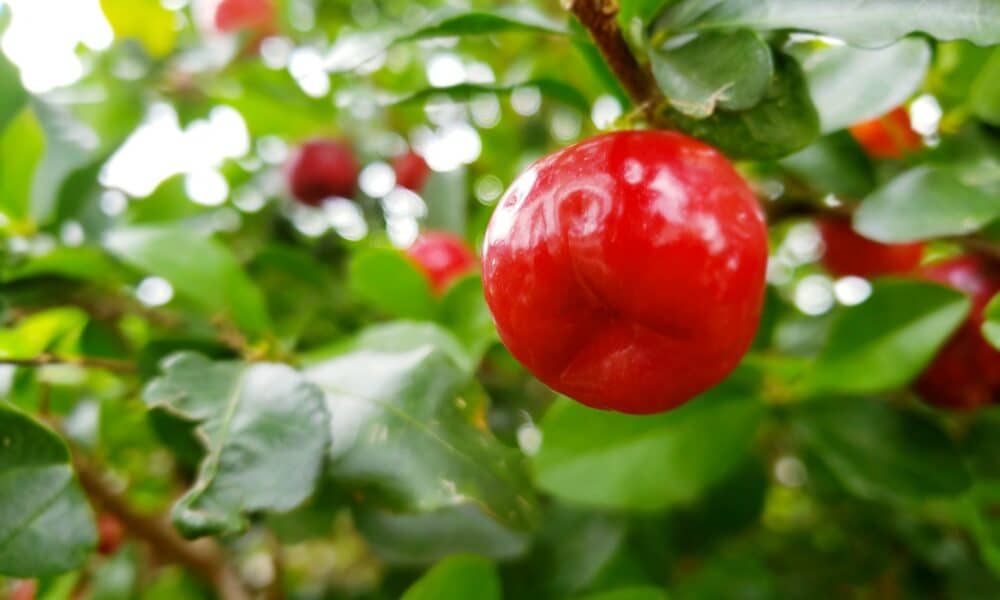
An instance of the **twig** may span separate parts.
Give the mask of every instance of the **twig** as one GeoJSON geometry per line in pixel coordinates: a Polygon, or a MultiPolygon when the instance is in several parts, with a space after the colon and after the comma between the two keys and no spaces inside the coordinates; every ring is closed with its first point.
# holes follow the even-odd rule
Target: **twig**
{"type": "Polygon", "coordinates": [[[136,371],[136,366],[130,362],[116,359],[101,357],[73,356],[60,356],[44,353],[33,357],[25,358],[0,358],[0,364],[20,366],[36,366],[55,365],[59,364],[98,368],[121,373],[131,373],[136,371]]]}
{"type": "Polygon", "coordinates": [[[662,115],[657,114],[656,109],[662,97],[649,70],[641,65],[635,57],[623,36],[616,19],[619,8],[617,0],[563,0],[563,7],[575,15],[580,22],[588,31],[598,49],[636,107],[642,109],[649,120],[665,128],[669,126],[662,115]]]}
{"type": "Polygon", "coordinates": [[[226,560],[223,550],[213,541],[208,539],[189,541],[181,538],[166,520],[157,516],[144,515],[133,509],[123,496],[110,487],[102,474],[80,455],[74,455],[74,465],[81,484],[88,496],[93,502],[119,519],[131,535],[148,543],[152,552],[166,561],[180,564],[214,586],[222,600],[249,600],[250,596],[234,570],[226,560]]]}

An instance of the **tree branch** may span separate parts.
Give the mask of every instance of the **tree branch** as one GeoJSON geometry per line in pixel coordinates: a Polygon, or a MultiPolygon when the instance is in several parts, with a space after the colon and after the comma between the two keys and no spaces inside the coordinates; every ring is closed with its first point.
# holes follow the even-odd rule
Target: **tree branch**
{"type": "Polygon", "coordinates": [[[617,16],[619,8],[617,0],[563,0],[563,6],[574,15],[588,31],[598,49],[634,104],[644,112],[650,121],[665,125],[663,117],[654,111],[662,97],[650,71],[639,63],[624,38],[617,22],[617,16]]]}
{"type": "Polygon", "coordinates": [[[59,356],[47,353],[28,358],[0,358],[0,364],[20,366],[33,366],[31,367],[59,364],[98,368],[121,373],[131,373],[136,371],[135,365],[130,362],[116,359],[101,357],[71,356],[59,356]]]}
{"type": "Polygon", "coordinates": [[[249,600],[250,596],[234,570],[228,563],[221,547],[213,541],[208,539],[189,541],[182,538],[165,519],[157,516],[143,515],[131,507],[124,497],[109,486],[104,476],[82,457],[75,453],[74,466],[81,484],[91,501],[119,519],[131,535],[147,543],[153,553],[168,562],[182,565],[212,585],[223,600],[249,600]]]}

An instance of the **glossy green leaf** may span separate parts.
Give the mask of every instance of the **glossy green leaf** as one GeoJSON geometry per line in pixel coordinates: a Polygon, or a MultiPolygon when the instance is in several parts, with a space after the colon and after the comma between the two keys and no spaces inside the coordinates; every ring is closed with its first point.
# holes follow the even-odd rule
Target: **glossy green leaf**
{"type": "Polygon", "coordinates": [[[854,215],[854,227],[866,237],[883,242],[904,242],[953,235],[961,235],[975,232],[1000,217],[1000,203],[997,199],[998,185],[983,183],[975,173],[963,173],[953,168],[922,165],[906,171],[875,191],[864,200],[854,215]]]}
{"type": "Polygon", "coordinates": [[[398,106],[421,103],[436,97],[443,96],[458,101],[468,101],[481,94],[491,94],[508,95],[518,89],[527,88],[537,89],[544,97],[560,102],[585,114],[589,114],[591,108],[589,100],[579,90],[564,82],[550,78],[537,78],[510,85],[464,83],[450,86],[426,88],[401,97],[387,98],[383,104],[398,106]]]}
{"type": "Polygon", "coordinates": [[[541,424],[543,439],[540,451],[532,460],[538,486],[558,498],[575,503],[609,508],[651,511],[694,501],[703,491],[726,475],[743,457],[749,446],[761,416],[760,405],[756,398],[729,391],[713,391],[673,411],[652,416],[634,416],[591,409],[565,398],[561,399],[549,410],[541,424]]]}
{"type": "Polygon", "coordinates": [[[462,342],[474,364],[478,362],[489,347],[499,339],[488,307],[484,299],[481,276],[477,273],[460,279],[448,288],[441,300],[439,321],[446,327],[462,342]]]}
{"type": "Polygon", "coordinates": [[[123,262],[143,271],[163,278],[169,282],[177,293],[183,295],[211,313],[225,315],[243,330],[255,335],[264,333],[270,325],[262,294],[245,273],[236,258],[227,247],[215,240],[193,231],[171,226],[139,226],[118,229],[108,233],[104,241],[105,247],[123,262]]]}
{"type": "Polygon", "coordinates": [[[150,383],[142,395],[147,405],[169,411],[186,420],[199,423],[197,433],[206,450],[193,486],[175,505],[171,516],[178,529],[188,537],[239,532],[246,526],[246,513],[263,510],[288,511],[304,501],[314,490],[329,440],[328,417],[321,392],[288,366],[270,363],[215,362],[195,353],[179,353],[163,362],[163,376],[150,383]]]}
{"type": "Polygon", "coordinates": [[[358,507],[354,514],[356,525],[374,552],[383,560],[391,564],[404,565],[425,565],[458,553],[471,553],[499,560],[517,557],[525,552],[532,540],[529,532],[504,525],[491,518],[476,506],[461,505],[418,514],[393,511],[371,506],[367,503],[358,507]]]}
{"type": "Polygon", "coordinates": [[[521,456],[495,439],[485,425],[485,405],[463,393],[469,377],[440,344],[438,336],[362,336],[336,356],[313,365],[305,371],[306,377],[325,390],[332,423],[332,445],[328,471],[337,481],[362,487],[384,501],[393,510],[419,514],[466,506],[473,507],[503,526],[515,530],[531,530],[536,518],[536,508],[521,456]]]}
{"type": "Polygon", "coordinates": [[[832,392],[862,394],[894,389],[906,384],[922,370],[967,315],[970,302],[964,294],[950,288],[917,280],[883,279],[875,282],[870,297],[861,304],[845,308],[833,327],[826,344],[815,362],[809,378],[809,386],[815,389],[832,392]]]}
{"type": "Polygon", "coordinates": [[[780,161],[781,166],[813,188],[819,195],[830,193],[847,198],[861,198],[871,192],[875,185],[875,173],[872,163],[852,136],[845,132],[838,132],[820,138],[802,150],[786,157],[780,161]]]}
{"type": "Polygon", "coordinates": [[[326,68],[333,73],[352,71],[397,43],[453,36],[470,36],[514,32],[541,33],[559,35],[565,35],[569,32],[566,27],[530,6],[521,5],[504,7],[494,11],[468,10],[445,8],[433,14],[421,25],[407,30],[369,32],[340,36],[327,55],[326,68]]]}
{"type": "Polygon", "coordinates": [[[469,555],[460,555],[447,558],[426,573],[403,594],[402,600],[429,600],[458,599],[462,598],[482,600],[500,600],[502,596],[500,579],[495,566],[488,560],[481,557],[469,555]]]}
{"type": "Polygon", "coordinates": [[[30,577],[53,574],[79,567],[93,550],[97,540],[89,505],[74,477],[68,450],[62,440],[47,428],[4,403],[0,403],[0,495],[3,501],[0,505],[0,573],[16,577],[30,577]]]}
{"type": "Polygon", "coordinates": [[[933,420],[913,412],[895,410],[879,400],[870,398],[831,398],[801,406],[795,422],[811,448],[848,490],[864,498],[898,501],[957,496],[970,485],[970,476],[954,443],[933,420]]]}
{"type": "Polygon", "coordinates": [[[64,182],[76,171],[83,168],[94,160],[100,148],[100,139],[97,133],[85,125],[75,120],[66,110],[36,102],[33,107],[45,137],[45,151],[34,174],[31,193],[31,215],[37,222],[47,222],[57,209],[57,200],[64,182]]]}
{"type": "Polygon", "coordinates": [[[995,348],[1000,349],[1000,292],[991,299],[984,312],[985,321],[982,326],[982,332],[984,336],[995,348]]]}
{"type": "MultiPolygon", "coordinates": [[[[16,66],[8,60],[6,56],[0,53],[0,135],[7,125],[24,107],[28,99],[28,94],[21,84],[20,73],[16,66]]],[[[0,25],[4,24],[0,20],[0,25]]],[[[0,31],[4,30],[0,26],[0,31]]]]}
{"type": "Polygon", "coordinates": [[[976,78],[970,90],[969,100],[972,110],[977,117],[993,125],[1000,126],[1000,48],[994,50],[992,54],[976,78]]]}
{"type": "Polygon", "coordinates": [[[9,219],[23,219],[29,217],[31,210],[30,198],[33,173],[43,154],[45,147],[44,133],[33,111],[26,107],[8,121],[7,127],[0,132],[0,212],[7,215],[9,219]]]}
{"type": "Polygon", "coordinates": [[[811,44],[794,52],[803,66],[813,102],[819,114],[822,132],[827,133],[845,128],[855,123],[879,117],[905,102],[921,87],[930,64],[931,52],[929,44],[923,38],[907,38],[887,47],[876,49],[865,49],[848,46],[826,46],[811,44]]]}
{"type": "Polygon", "coordinates": [[[690,117],[703,118],[711,115],[717,107],[728,110],[743,110],[751,108],[764,98],[774,71],[771,49],[757,33],[746,28],[730,32],[707,32],[700,34],[680,34],[670,38],[650,49],[649,55],[652,71],[660,89],[673,108],[690,117]]]}
{"type": "Polygon", "coordinates": [[[697,120],[672,109],[665,109],[666,117],[682,130],[715,146],[732,158],[739,159],[745,158],[758,160],[782,157],[805,147],[819,135],[819,121],[800,68],[794,59],[780,53],[775,55],[775,75],[771,80],[763,100],[750,109],[741,111],[716,110],[711,116],[697,120]]]}
{"type": "Polygon", "coordinates": [[[816,2],[812,0],[678,0],[667,5],[655,26],[673,31],[728,30],[737,27],[745,27],[762,31],[781,30],[811,31],[840,38],[853,45],[872,47],[884,46],[914,32],[923,32],[941,40],[968,39],[980,45],[1000,44],[1000,4],[992,1],[972,0],[935,0],[914,5],[910,0],[867,0],[846,5],[838,2],[816,2]]]}
{"type": "Polygon", "coordinates": [[[390,248],[371,248],[355,253],[351,258],[348,269],[351,286],[358,295],[386,314],[396,317],[424,320],[432,317],[434,313],[434,301],[427,278],[411,260],[407,258],[403,252],[390,248]]]}

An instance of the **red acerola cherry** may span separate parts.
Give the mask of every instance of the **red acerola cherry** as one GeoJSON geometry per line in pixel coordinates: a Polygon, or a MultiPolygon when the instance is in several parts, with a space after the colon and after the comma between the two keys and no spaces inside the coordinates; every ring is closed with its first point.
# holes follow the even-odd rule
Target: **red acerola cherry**
{"type": "Polygon", "coordinates": [[[114,554],[118,549],[123,541],[125,532],[122,523],[113,515],[109,513],[101,513],[98,517],[97,521],[98,541],[98,553],[107,556],[114,554]]]}
{"type": "Polygon", "coordinates": [[[333,196],[352,198],[356,192],[359,163],[350,145],[346,142],[332,139],[315,139],[306,142],[294,151],[286,165],[286,175],[291,193],[301,202],[312,205],[318,205],[323,199],[333,196]]]}
{"type": "Polygon", "coordinates": [[[909,272],[919,265],[925,249],[923,243],[892,244],[883,244],[864,237],[855,232],[849,221],[833,218],[821,219],[817,224],[825,247],[822,263],[829,272],[838,277],[851,275],[868,278],[888,274],[909,272]]]}
{"type": "Polygon", "coordinates": [[[487,227],[483,258],[484,292],[502,340],[514,356],[548,386],[589,406],[634,414],[653,413],[674,408],[721,381],[734,369],[751,344],[762,308],[768,250],[767,234],[762,212],[749,186],[716,149],[678,133],[655,131],[625,131],[598,136],[548,155],[521,174],[502,198],[487,227]]]}
{"type": "Polygon", "coordinates": [[[9,600],[35,600],[37,589],[37,580],[19,580],[11,586],[9,600]]]}
{"type": "Polygon", "coordinates": [[[393,161],[393,168],[395,172],[396,182],[399,186],[418,192],[422,189],[426,181],[430,174],[430,169],[423,157],[412,151],[408,151],[396,157],[393,161]]]}
{"type": "Polygon", "coordinates": [[[920,275],[926,279],[950,286],[967,294],[972,301],[968,319],[938,353],[934,360],[917,381],[916,388],[927,402],[946,408],[968,410],[1000,402],[1000,351],[992,347],[980,331],[984,320],[983,311],[993,295],[1000,291],[1000,269],[975,256],[963,256],[930,264],[920,270],[920,275]]]}
{"type": "Polygon", "coordinates": [[[274,27],[275,15],[275,8],[271,0],[222,0],[216,10],[214,20],[216,29],[221,32],[231,32],[239,30],[271,31],[274,27]]]}
{"type": "Polygon", "coordinates": [[[855,124],[849,128],[850,133],[872,158],[900,158],[907,153],[917,151],[922,147],[922,138],[911,126],[908,114],[903,107],[898,107],[887,114],[875,119],[855,124]]]}
{"type": "Polygon", "coordinates": [[[450,233],[438,231],[423,233],[407,250],[408,255],[426,275],[436,293],[441,293],[457,278],[475,269],[478,263],[478,259],[462,238],[450,233]]]}

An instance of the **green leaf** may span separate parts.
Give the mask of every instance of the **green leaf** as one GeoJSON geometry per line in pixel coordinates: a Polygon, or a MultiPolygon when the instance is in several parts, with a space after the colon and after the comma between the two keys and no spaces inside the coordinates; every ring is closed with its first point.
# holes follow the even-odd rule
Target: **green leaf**
{"type": "Polygon", "coordinates": [[[269,329],[269,321],[262,293],[247,276],[236,258],[226,246],[209,237],[173,226],[137,226],[114,230],[108,233],[104,241],[105,247],[121,261],[143,271],[166,279],[176,291],[210,312],[227,315],[244,331],[256,335],[264,334],[269,329]]]}
{"type": "Polygon", "coordinates": [[[468,223],[469,198],[468,170],[465,166],[445,172],[431,172],[420,193],[424,200],[427,207],[427,214],[423,222],[425,228],[449,231],[461,237],[465,236],[468,223]]]}
{"type": "Polygon", "coordinates": [[[812,100],[819,114],[822,132],[827,133],[847,127],[855,123],[879,117],[905,102],[921,87],[930,64],[931,52],[929,44],[923,38],[907,38],[887,47],[876,49],[866,49],[844,46],[810,44],[808,48],[797,45],[794,54],[800,61],[804,69],[812,100]]]}
{"type": "Polygon", "coordinates": [[[45,151],[34,173],[31,194],[31,216],[38,222],[46,222],[55,214],[59,194],[65,181],[75,172],[85,167],[95,159],[100,146],[100,139],[96,133],[87,126],[77,121],[64,109],[59,109],[36,101],[32,106],[41,126],[45,139],[45,151]]]}
{"type": "Polygon", "coordinates": [[[461,555],[447,558],[427,572],[403,594],[402,600],[435,600],[464,598],[482,600],[500,600],[502,596],[500,579],[495,566],[488,560],[481,557],[469,555],[461,555]]]}
{"type": "Polygon", "coordinates": [[[820,138],[802,150],[786,157],[780,161],[780,165],[805,182],[820,194],[831,193],[848,198],[860,198],[871,192],[875,185],[875,173],[872,163],[852,136],[846,132],[841,131],[820,138]]]}
{"type": "Polygon", "coordinates": [[[964,173],[954,168],[924,165],[906,171],[878,189],[864,200],[854,215],[854,227],[862,234],[872,239],[887,243],[912,241],[952,235],[961,235],[975,232],[1000,217],[1000,204],[997,200],[997,185],[982,184],[973,173],[964,173]]]}
{"type": "Polygon", "coordinates": [[[894,410],[883,402],[869,398],[833,398],[803,405],[795,422],[810,447],[849,491],[865,498],[894,501],[919,500],[937,497],[953,497],[964,491],[971,483],[970,476],[955,445],[940,427],[927,417],[911,412],[894,410]]]}
{"type": "Polygon", "coordinates": [[[993,52],[981,71],[976,78],[970,90],[969,103],[974,114],[982,120],[991,124],[1000,126],[1000,48],[996,48],[993,52]]]}
{"type": "Polygon", "coordinates": [[[383,312],[391,316],[421,320],[428,320],[432,318],[435,310],[434,301],[427,278],[403,252],[390,248],[369,248],[356,253],[351,257],[348,269],[351,286],[357,294],[383,312]]]}
{"type": "Polygon", "coordinates": [[[801,149],[814,140],[819,134],[818,116],[810,98],[802,72],[795,60],[778,52],[775,56],[775,75],[771,80],[764,98],[751,109],[740,111],[717,110],[707,118],[695,119],[669,108],[665,109],[666,117],[682,130],[715,146],[732,158],[739,159],[745,158],[758,160],[781,157],[801,149]]]}
{"type": "Polygon", "coordinates": [[[651,586],[635,586],[590,594],[577,599],[580,600],[667,600],[667,594],[663,589],[651,586]]]}
{"type": "Polygon", "coordinates": [[[438,337],[362,335],[339,355],[307,368],[305,376],[325,390],[332,421],[332,442],[329,472],[338,481],[363,487],[397,511],[412,513],[428,513],[447,508],[471,506],[506,528],[524,531],[533,528],[536,518],[536,508],[521,456],[495,439],[485,424],[485,404],[463,393],[469,376],[438,343],[438,337]]]}
{"type": "MultiPolygon", "coordinates": [[[[29,96],[21,83],[19,70],[0,52],[0,134],[4,131],[8,123],[20,113],[27,101],[29,96]]],[[[0,20],[0,25],[4,24],[0,20]]],[[[4,30],[0,26],[0,31],[4,30]]]]}
{"type": "Polygon", "coordinates": [[[468,10],[445,8],[431,15],[423,24],[408,30],[366,32],[340,36],[331,48],[325,66],[332,73],[352,71],[391,47],[398,43],[443,37],[484,35],[511,32],[541,33],[559,35],[568,35],[568,31],[564,24],[554,20],[530,6],[521,5],[504,7],[494,11],[468,10]]]}
{"type": "Polygon", "coordinates": [[[464,276],[448,288],[441,300],[439,321],[446,327],[461,341],[471,359],[472,364],[476,365],[491,345],[499,340],[492,318],[483,294],[482,281],[480,274],[464,276]]]}
{"type": "Polygon", "coordinates": [[[465,101],[473,99],[480,94],[494,94],[507,95],[521,88],[535,88],[545,97],[560,102],[585,114],[589,114],[591,108],[589,100],[578,89],[567,83],[551,78],[536,78],[509,85],[464,83],[450,86],[426,88],[404,96],[384,99],[383,104],[391,106],[402,106],[424,102],[434,97],[445,96],[456,101],[465,101]]]}
{"type": "Polygon", "coordinates": [[[693,501],[707,488],[725,476],[743,457],[750,445],[761,415],[760,405],[755,398],[717,390],[691,401],[679,409],[661,414],[641,417],[595,410],[562,397],[548,412],[542,422],[543,441],[540,451],[532,460],[538,486],[558,498],[575,503],[608,508],[650,511],[693,501]]]}
{"type": "Polygon", "coordinates": [[[0,330],[0,357],[9,358],[32,358],[47,352],[57,351],[61,355],[73,354],[76,349],[77,343],[88,321],[87,315],[80,309],[73,307],[60,307],[35,313],[19,321],[15,327],[0,330]]]}
{"type": "Polygon", "coordinates": [[[978,0],[936,0],[915,5],[909,0],[868,0],[847,5],[836,2],[817,2],[813,0],[679,0],[668,5],[657,20],[656,27],[676,32],[722,30],[744,27],[761,31],[784,30],[810,31],[839,38],[853,45],[872,47],[885,46],[911,33],[922,32],[941,40],[968,39],[980,45],[1000,44],[1000,3],[978,0]]]}
{"type": "Polygon", "coordinates": [[[508,527],[494,520],[477,507],[470,505],[447,507],[431,512],[415,514],[382,509],[366,503],[356,508],[354,515],[356,526],[373,550],[382,560],[395,565],[423,565],[457,553],[473,553],[499,560],[514,558],[524,553],[532,539],[529,532],[508,527]]]}
{"type": "Polygon", "coordinates": [[[728,110],[743,110],[751,108],[764,98],[774,71],[771,49],[757,33],[745,28],[730,32],[708,32],[701,34],[681,34],[673,36],[651,48],[649,55],[652,71],[661,91],[675,109],[688,116],[698,119],[710,116],[717,107],[728,110]]]}
{"type": "Polygon", "coordinates": [[[963,320],[969,311],[970,300],[963,294],[950,288],[922,281],[895,279],[884,279],[875,281],[870,298],[861,304],[845,308],[833,327],[826,344],[815,362],[806,384],[814,390],[859,394],[895,389],[906,384],[918,374],[963,320]]]}
{"type": "Polygon", "coordinates": [[[9,269],[0,276],[1,281],[14,281],[42,276],[57,276],[88,281],[101,281],[113,278],[117,267],[102,249],[91,246],[72,247],[68,246],[60,246],[43,255],[31,257],[25,262],[9,269]]]}
{"type": "Polygon", "coordinates": [[[16,577],[30,577],[53,574],[79,567],[93,550],[97,540],[89,505],[74,477],[68,450],[62,440],[53,432],[5,403],[0,403],[0,496],[3,500],[0,510],[0,574],[16,577]]]}
{"type": "Polygon", "coordinates": [[[321,392],[286,365],[269,363],[215,362],[195,353],[178,353],[163,362],[164,375],[150,383],[142,396],[148,406],[167,410],[186,420],[199,422],[198,434],[206,449],[194,486],[175,504],[172,517],[177,528],[187,537],[238,532],[246,526],[245,512],[265,510],[288,511],[301,503],[313,492],[329,442],[328,419],[321,392]]]}
{"type": "Polygon", "coordinates": [[[173,49],[179,29],[176,25],[177,14],[163,6],[159,0],[100,0],[101,6],[117,38],[132,38],[138,40],[150,54],[156,57],[163,57],[173,49]]]}
{"type": "Polygon", "coordinates": [[[0,131],[0,211],[12,219],[23,219],[29,217],[32,179],[35,168],[41,159],[45,146],[43,130],[31,108],[24,108],[18,115],[11,118],[5,130],[0,131]]]}
{"type": "Polygon", "coordinates": [[[985,321],[982,326],[982,331],[983,335],[995,348],[1000,349],[1000,293],[994,295],[984,311],[985,321]]]}

